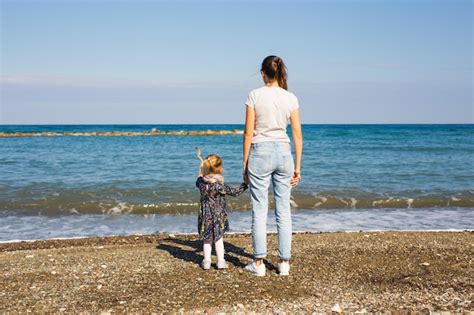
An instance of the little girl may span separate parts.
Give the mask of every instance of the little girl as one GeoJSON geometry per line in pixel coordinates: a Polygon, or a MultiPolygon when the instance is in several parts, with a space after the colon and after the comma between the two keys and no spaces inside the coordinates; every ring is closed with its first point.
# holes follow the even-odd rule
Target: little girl
{"type": "Polygon", "coordinates": [[[199,236],[203,243],[204,258],[200,266],[206,270],[210,269],[211,263],[211,258],[212,244],[214,241],[217,258],[217,269],[223,269],[227,268],[227,263],[224,258],[224,251],[223,234],[229,230],[228,214],[227,213],[225,195],[237,196],[244,192],[247,188],[247,184],[243,183],[237,188],[232,188],[224,184],[222,159],[218,155],[212,154],[208,155],[204,160],[201,157],[199,148],[195,148],[198,152],[198,156],[201,161],[198,178],[196,184],[200,191],[200,209],[198,219],[198,226],[199,236]]]}

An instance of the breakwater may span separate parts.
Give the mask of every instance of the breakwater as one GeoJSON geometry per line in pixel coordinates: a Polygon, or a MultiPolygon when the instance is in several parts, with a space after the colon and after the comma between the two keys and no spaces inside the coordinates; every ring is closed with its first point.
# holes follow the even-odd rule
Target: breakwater
{"type": "Polygon", "coordinates": [[[204,136],[227,135],[243,134],[243,130],[233,129],[231,130],[183,130],[175,131],[177,130],[167,131],[160,130],[142,131],[108,131],[86,132],[50,132],[52,131],[44,132],[0,132],[0,137],[6,138],[7,137],[51,137],[74,136],[106,136],[110,137],[115,136],[158,136],[162,135],[185,136],[204,136]]]}

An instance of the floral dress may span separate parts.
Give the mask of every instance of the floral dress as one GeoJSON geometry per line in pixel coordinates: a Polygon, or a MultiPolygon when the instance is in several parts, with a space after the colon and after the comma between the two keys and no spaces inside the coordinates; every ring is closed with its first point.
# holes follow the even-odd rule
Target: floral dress
{"type": "Polygon", "coordinates": [[[206,182],[201,175],[197,178],[196,185],[199,189],[201,194],[200,201],[200,209],[198,219],[198,230],[200,239],[204,241],[214,242],[220,239],[229,229],[228,215],[225,197],[226,195],[237,196],[243,193],[248,187],[244,182],[238,188],[234,188],[219,182],[206,182]]]}

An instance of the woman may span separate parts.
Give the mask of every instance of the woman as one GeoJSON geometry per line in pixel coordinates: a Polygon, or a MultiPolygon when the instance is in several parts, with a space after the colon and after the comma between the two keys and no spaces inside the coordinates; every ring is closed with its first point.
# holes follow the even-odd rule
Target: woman
{"type": "Polygon", "coordinates": [[[265,266],[262,260],[267,256],[266,237],[266,227],[268,208],[268,189],[271,180],[275,199],[275,211],[278,235],[279,259],[278,269],[280,275],[288,275],[290,267],[292,231],[291,220],[290,200],[291,188],[296,186],[301,179],[301,160],[303,144],[298,100],[294,94],[287,91],[287,74],[285,65],[282,59],[276,56],[268,56],[262,61],[261,74],[265,85],[250,92],[246,100],[246,118],[243,145],[243,169],[244,181],[250,182],[250,190],[252,206],[252,237],[254,253],[254,261],[244,268],[258,276],[265,276],[265,266]],[[295,163],[291,153],[290,140],[286,132],[289,119],[294,141],[295,163]]]}

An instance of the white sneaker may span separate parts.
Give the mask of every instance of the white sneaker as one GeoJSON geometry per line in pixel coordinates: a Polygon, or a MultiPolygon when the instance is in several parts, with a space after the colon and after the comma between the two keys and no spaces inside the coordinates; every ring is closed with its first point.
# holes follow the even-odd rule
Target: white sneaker
{"type": "Polygon", "coordinates": [[[257,276],[265,276],[266,271],[265,264],[262,262],[257,268],[255,261],[252,261],[254,262],[247,264],[244,269],[252,273],[253,273],[257,276]]]}
{"type": "Polygon", "coordinates": [[[209,270],[211,266],[211,261],[205,260],[204,259],[201,263],[201,267],[205,270],[209,270]]]}
{"type": "Polygon", "coordinates": [[[278,262],[278,267],[279,275],[284,276],[285,276],[289,275],[290,265],[288,261],[284,261],[279,263],[278,262]]]}
{"type": "Polygon", "coordinates": [[[228,267],[228,265],[226,261],[224,260],[222,261],[218,261],[217,264],[217,268],[220,269],[227,269],[228,267]]]}

